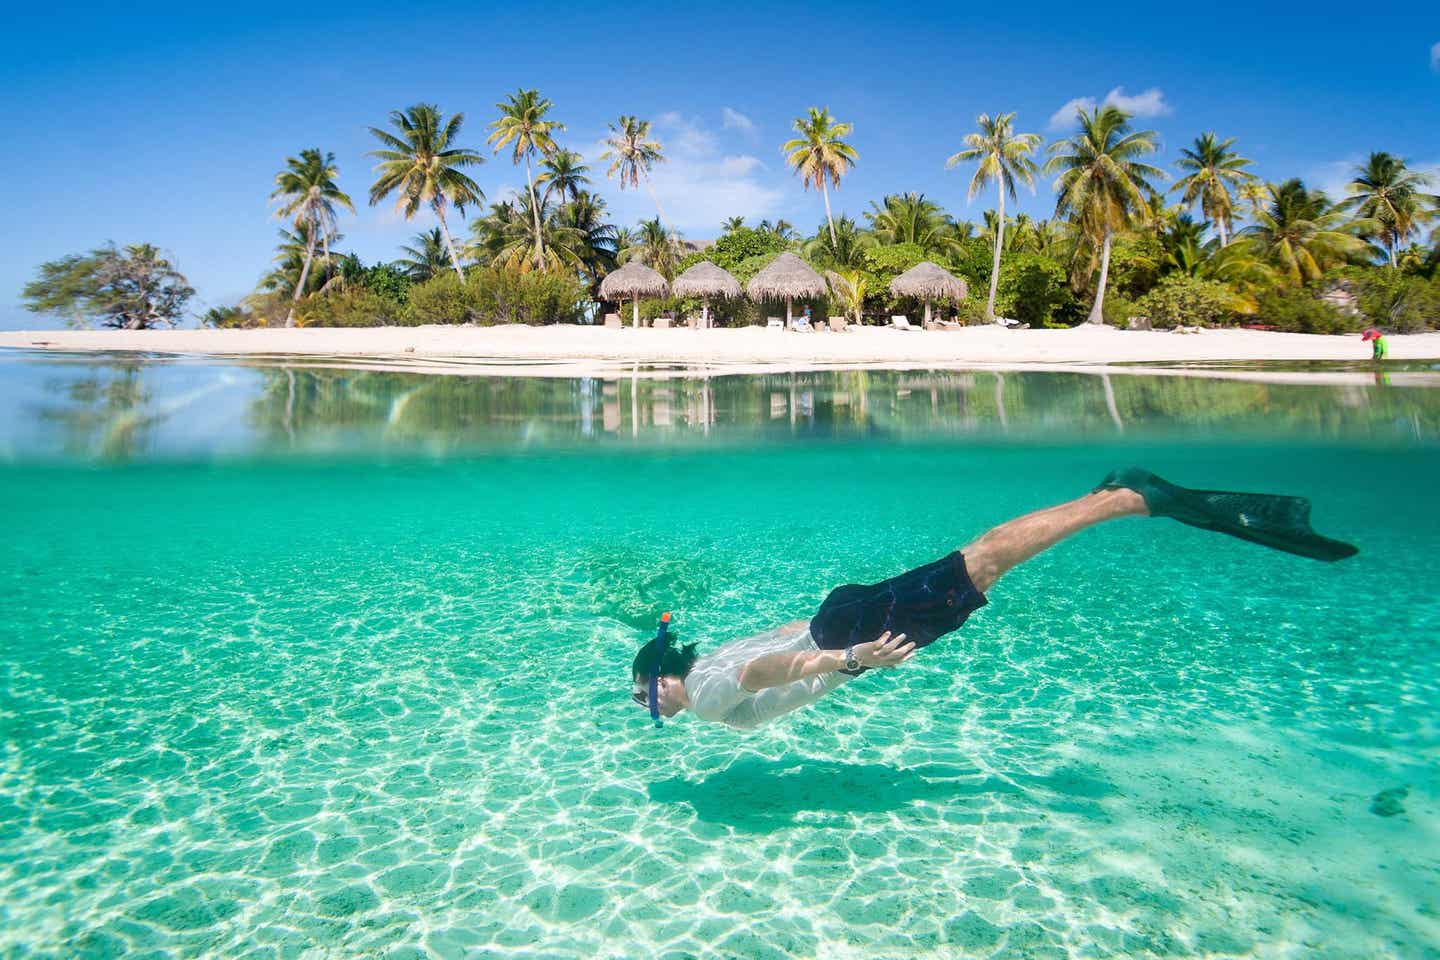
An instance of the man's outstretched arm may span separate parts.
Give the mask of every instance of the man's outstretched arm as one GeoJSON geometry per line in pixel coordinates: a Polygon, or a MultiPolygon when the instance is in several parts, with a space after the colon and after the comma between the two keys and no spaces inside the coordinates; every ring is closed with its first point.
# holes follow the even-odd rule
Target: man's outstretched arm
{"type": "MultiPolygon", "coordinates": [[[[752,692],[783,685],[815,675],[837,671],[845,666],[844,652],[837,650],[782,652],[765,655],[750,661],[740,670],[739,682],[743,688],[752,692]]],[[[914,651],[914,643],[907,643],[903,633],[892,637],[888,632],[871,642],[855,645],[854,652],[861,664],[868,667],[893,666],[908,660],[914,651]]]]}

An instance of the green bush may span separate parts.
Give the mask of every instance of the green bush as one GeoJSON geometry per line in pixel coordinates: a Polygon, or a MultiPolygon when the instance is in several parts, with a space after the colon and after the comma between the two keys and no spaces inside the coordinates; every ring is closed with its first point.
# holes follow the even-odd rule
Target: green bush
{"type": "Polygon", "coordinates": [[[408,299],[403,315],[405,325],[444,324],[459,324],[480,322],[478,287],[480,279],[473,277],[464,284],[458,275],[451,272],[438,275],[428,280],[410,287],[408,299]]]}
{"type": "Polygon", "coordinates": [[[1136,314],[1148,317],[1155,327],[1172,328],[1179,325],[1193,325],[1210,326],[1233,319],[1232,305],[1234,297],[1229,288],[1223,284],[1182,275],[1168,276],[1135,303],[1136,314]]]}
{"type": "MultiPolygon", "coordinates": [[[[1053,259],[1038,254],[1024,253],[1008,255],[1002,258],[996,298],[996,310],[1000,315],[1027,323],[1034,328],[1062,325],[1060,319],[1074,313],[1074,296],[1069,285],[1065,268],[1053,259]]],[[[972,291],[982,297],[988,296],[988,279],[984,288],[972,291]]]]}
{"type": "Polygon", "coordinates": [[[1255,319],[1260,323],[1273,325],[1282,331],[1324,334],[1349,332],[1358,329],[1364,321],[1361,317],[1348,315],[1333,305],[1322,300],[1308,287],[1278,288],[1267,292],[1259,300],[1255,319]]]}
{"type": "Polygon", "coordinates": [[[1149,236],[1123,236],[1113,241],[1108,278],[1108,290],[1118,293],[1128,301],[1134,302],[1150,291],[1158,283],[1160,266],[1164,255],[1159,241],[1149,236]]]}
{"type": "MultiPolygon", "coordinates": [[[[1103,320],[1106,324],[1123,329],[1128,327],[1130,318],[1138,313],[1135,303],[1120,293],[1112,290],[1107,292],[1102,305],[1103,320]]],[[[1082,320],[1088,318],[1089,305],[1083,312],[1082,320]]]]}
{"type": "MultiPolygon", "coordinates": [[[[414,283],[407,275],[394,265],[387,263],[379,263],[364,270],[363,285],[372,292],[402,304],[406,302],[414,283]]],[[[458,279],[453,271],[446,274],[458,279]]]]}
{"type": "MultiPolygon", "coordinates": [[[[951,257],[952,271],[966,280],[973,290],[984,290],[988,297],[988,285],[993,262],[993,243],[976,237],[970,237],[961,242],[959,251],[951,257]]],[[[1002,271],[1005,256],[1002,250],[1002,271]]]]}
{"type": "Polygon", "coordinates": [[[582,318],[584,304],[588,301],[589,293],[584,283],[574,276],[544,271],[519,272],[501,268],[487,268],[470,272],[466,283],[475,285],[477,321],[482,324],[518,323],[533,324],[579,323],[582,318]]]}
{"type": "Polygon", "coordinates": [[[1401,333],[1419,332],[1440,327],[1440,280],[1429,280],[1383,267],[1357,271],[1358,281],[1354,284],[1359,310],[1370,324],[1384,327],[1388,332],[1401,333]]]}
{"type": "Polygon", "coordinates": [[[786,247],[786,243],[771,231],[762,231],[747,227],[742,227],[720,237],[702,252],[687,256],[682,262],[681,270],[702,259],[708,260],[740,278],[742,283],[747,282],[749,277],[741,278],[738,269],[743,262],[758,257],[772,258],[786,247]]]}
{"type": "Polygon", "coordinates": [[[983,325],[991,322],[986,315],[986,298],[988,294],[988,289],[981,292],[977,300],[976,291],[972,284],[969,297],[957,304],[957,319],[966,325],[983,325]]]}
{"type": "Polygon", "coordinates": [[[201,326],[219,329],[229,329],[252,328],[261,325],[260,319],[241,305],[213,307],[200,316],[201,326]]]}
{"type": "Polygon", "coordinates": [[[370,327],[394,325],[400,317],[402,306],[392,299],[380,296],[363,287],[330,292],[313,296],[301,302],[297,310],[297,319],[303,327],[370,327]]]}

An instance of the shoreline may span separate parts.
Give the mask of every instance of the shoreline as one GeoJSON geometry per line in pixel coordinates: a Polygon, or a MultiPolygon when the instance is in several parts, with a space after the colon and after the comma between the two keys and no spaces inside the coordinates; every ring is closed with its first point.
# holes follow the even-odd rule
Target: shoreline
{"type": "MultiPolygon", "coordinates": [[[[0,332],[0,348],[54,352],[159,354],[243,358],[258,361],[303,360],[321,365],[344,364],[372,368],[409,369],[481,375],[569,376],[617,370],[620,365],[669,365],[706,368],[716,374],[808,369],[992,367],[1010,369],[1101,368],[1121,373],[1116,364],[1275,361],[1369,361],[1369,347],[1353,335],[1314,335],[1224,328],[1185,334],[1163,331],[1122,331],[1106,326],[1016,331],[987,326],[948,331],[903,331],[871,326],[841,333],[793,333],[755,327],[706,330],[556,326],[321,328],[230,330],[197,329],[136,331],[86,330],[0,332]]],[[[1440,359],[1440,332],[1389,336],[1390,360],[1440,359]]],[[[1171,369],[1203,376],[1232,375],[1240,371],[1171,369]]],[[[1295,372],[1288,375],[1311,382],[1316,374],[1295,372]]],[[[1347,372],[1346,379],[1369,377],[1369,372],[1347,372]]]]}

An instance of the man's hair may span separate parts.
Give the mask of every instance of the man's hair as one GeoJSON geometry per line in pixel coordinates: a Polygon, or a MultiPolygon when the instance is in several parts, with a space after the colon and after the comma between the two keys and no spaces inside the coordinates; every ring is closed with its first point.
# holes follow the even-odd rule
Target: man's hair
{"type": "MultiPolygon", "coordinates": [[[[660,665],[659,674],[677,676],[683,679],[688,674],[699,655],[696,652],[697,643],[686,644],[677,648],[672,630],[672,642],[666,649],[660,665]]],[[[653,639],[646,641],[637,653],[632,664],[632,676],[648,677],[655,655],[653,639]]]]}

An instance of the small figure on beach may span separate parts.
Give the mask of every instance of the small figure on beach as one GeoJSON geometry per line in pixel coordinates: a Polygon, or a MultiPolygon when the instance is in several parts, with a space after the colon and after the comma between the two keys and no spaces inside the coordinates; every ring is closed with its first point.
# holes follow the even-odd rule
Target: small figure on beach
{"type": "Polygon", "coordinates": [[[1372,342],[1372,360],[1378,361],[1384,359],[1388,354],[1388,345],[1382,332],[1375,328],[1367,328],[1362,335],[1362,342],[1372,342]]]}
{"type": "Polygon", "coordinates": [[[687,709],[701,719],[741,729],[754,728],[811,703],[871,669],[896,667],[942,636],[959,629],[972,613],[987,603],[987,592],[1007,571],[1089,526],[1130,516],[1167,517],[1201,529],[1223,533],[1289,553],[1333,563],[1359,552],[1353,545],[1321,536],[1309,525],[1310,502],[1302,497],[1189,489],[1174,485],[1147,471],[1134,467],[1113,472],[1087,496],[1012,519],[946,556],[876,584],[847,584],[832,590],[812,618],[788,623],[758,635],[733,641],[701,657],[693,643],[671,648],[667,613],[654,640],[646,642],[632,661],[632,700],[650,710],[656,724],[687,709]]]}

